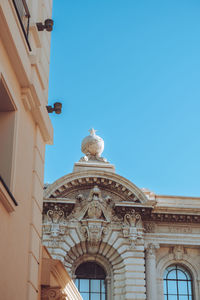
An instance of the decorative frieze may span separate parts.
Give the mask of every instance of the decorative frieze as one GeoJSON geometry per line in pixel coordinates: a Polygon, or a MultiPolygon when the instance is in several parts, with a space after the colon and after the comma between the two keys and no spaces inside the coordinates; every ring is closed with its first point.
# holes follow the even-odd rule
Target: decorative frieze
{"type": "MultiPolygon", "coordinates": [[[[67,201],[67,199],[66,198],[66,203],[63,203],[63,201],[53,200],[53,199],[50,201],[44,201],[43,206],[43,215],[45,216],[49,210],[54,210],[56,205],[58,209],[63,211],[64,213],[64,219],[72,211],[74,207],[75,201],[70,201],[72,202],[67,201]]],[[[49,216],[48,219],[50,218],[49,216]]]]}
{"type": "Polygon", "coordinates": [[[193,231],[191,227],[181,227],[169,226],[168,229],[169,232],[172,233],[184,234],[185,233],[192,233],[192,231],[193,231]]]}
{"type": "Polygon", "coordinates": [[[115,211],[116,215],[120,216],[124,216],[125,214],[130,213],[134,206],[135,211],[141,215],[142,222],[143,221],[147,221],[165,223],[200,223],[200,215],[198,215],[192,214],[194,215],[181,214],[163,213],[153,212],[153,207],[138,206],[131,205],[133,206],[126,206],[122,203],[119,205],[115,205],[115,211]]]}
{"type": "Polygon", "coordinates": [[[146,222],[143,224],[144,228],[144,232],[147,233],[151,233],[155,232],[155,227],[156,227],[155,223],[151,222],[146,222]]]}

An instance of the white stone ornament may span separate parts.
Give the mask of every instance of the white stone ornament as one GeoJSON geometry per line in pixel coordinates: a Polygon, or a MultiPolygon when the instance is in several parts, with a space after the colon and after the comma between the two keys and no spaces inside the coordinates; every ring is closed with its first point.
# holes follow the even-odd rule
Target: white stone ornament
{"type": "Polygon", "coordinates": [[[56,204],[54,207],[54,208],[47,211],[48,223],[49,223],[46,228],[44,227],[45,228],[44,233],[49,234],[53,237],[55,238],[65,234],[66,233],[66,229],[64,224],[62,224],[62,222],[64,218],[64,211],[60,209],[56,204]]]}
{"type": "Polygon", "coordinates": [[[109,222],[106,218],[103,204],[103,200],[101,194],[101,192],[98,186],[94,186],[94,187],[90,192],[89,196],[87,200],[88,202],[86,205],[86,210],[83,218],[81,221],[81,225],[80,230],[86,239],[88,243],[88,252],[94,254],[98,252],[98,247],[100,242],[104,236],[108,231],[106,227],[108,226],[109,222]]]}
{"type": "Polygon", "coordinates": [[[130,248],[134,249],[136,245],[137,240],[142,238],[142,237],[138,230],[137,225],[140,220],[141,220],[141,216],[134,211],[136,210],[133,209],[131,214],[126,214],[124,217],[124,222],[122,228],[122,232],[124,237],[129,239],[130,244],[130,248]]]}
{"type": "Polygon", "coordinates": [[[185,250],[184,246],[180,245],[175,245],[177,246],[174,246],[172,250],[174,257],[174,259],[178,261],[183,259],[184,255],[186,254],[186,250],[185,250]]]}
{"type": "Polygon", "coordinates": [[[81,147],[81,151],[86,155],[80,159],[80,161],[84,161],[86,162],[90,160],[95,160],[103,162],[107,162],[107,160],[105,158],[101,157],[101,155],[104,149],[104,140],[95,133],[97,131],[92,128],[92,129],[89,130],[90,134],[90,135],[85,137],[82,142],[81,147]]]}

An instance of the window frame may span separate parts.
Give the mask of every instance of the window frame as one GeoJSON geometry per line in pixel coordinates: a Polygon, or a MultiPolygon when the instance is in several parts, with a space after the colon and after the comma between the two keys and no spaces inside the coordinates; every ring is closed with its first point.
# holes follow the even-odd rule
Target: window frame
{"type": "Polygon", "coordinates": [[[187,300],[194,300],[193,281],[192,275],[187,268],[186,268],[180,264],[174,264],[167,266],[164,271],[163,282],[164,299],[169,300],[170,300],[171,297],[169,296],[176,296],[178,300],[180,300],[182,296],[188,297],[187,298],[187,300]],[[182,294],[179,289],[179,284],[182,282],[187,283],[187,294],[182,294]],[[169,282],[175,282],[176,288],[176,294],[172,294],[169,290],[168,292],[169,282]],[[175,271],[175,278],[168,278],[170,274],[173,271],[175,271]],[[185,277],[184,279],[179,278],[179,271],[183,273],[184,273],[185,277]],[[189,286],[189,282],[190,284],[190,289],[189,286]],[[190,291],[191,289],[191,293],[190,295],[190,291]],[[172,268],[171,270],[169,269],[172,268]]]}
{"type": "MultiPolygon", "coordinates": [[[[6,146],[11,151],[10,158],[8,163],[9,167],[9,171],[6,175],[4,166],[0,164],[0,200],[6,210],[10,213],[14,211],[19,204],[18,203],[14,196],[15,182],[15,174],[16,152],[16,146],[17,142],[16,139],[17,135],[18,119],[18,106],[14,98],[13,91],[3,73],[0,72],[0,95],[5,97],[5,101],[1,102],[0,109],[0,113],[4,114],[5,112],[4,118],[7,123],[6,119],[8,119],[12,116],[11,120],[12,122],[10,127],[12,127],[12,138],[9,144],[5,146],[3,157],[5,152],[6,146]]],[[[4,130],[1,129],[0,135],[4,134],[4,130]]]]}

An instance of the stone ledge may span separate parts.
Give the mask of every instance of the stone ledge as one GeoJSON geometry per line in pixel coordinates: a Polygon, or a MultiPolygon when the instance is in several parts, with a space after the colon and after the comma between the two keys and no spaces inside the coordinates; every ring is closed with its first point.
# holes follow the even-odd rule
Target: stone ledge
{"type": "Polygon", "coordinates": [[[74,164],[74,167],[73,172],[78,172],[90,170],[100,170],[107,171],[115,173],[115,169],[114,165],[113,165],[109,163],[104,163],[93,161],[91,161],[86,162],[78,162],[74,164]]]}

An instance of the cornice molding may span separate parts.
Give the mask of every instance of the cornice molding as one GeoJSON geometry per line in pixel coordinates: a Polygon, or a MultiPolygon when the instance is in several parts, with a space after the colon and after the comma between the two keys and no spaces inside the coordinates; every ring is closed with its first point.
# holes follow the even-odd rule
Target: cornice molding
{"type": "MultiPolygon", "coordinates": [[[[131,214],[133,209],[134,209],[136,213],[140,214],[141,216],[142,221],[160,222],[163,223],[188,223],[186,224],[193,223],[200,223],[200,215],[192,214],[194,215],[184,213],[184,214],[155,213],[153,210],[153,207],[138,206],[137,203],[132,203],[132,205],[127,206],[123,206],[123,201],[119,207],[119,204],[115,205],[114,210],[119,219],[124,217],[127,214],[131,214]]],[[[61,204],[57,199],[51,199],[51,201],[45,200],[43,206],[43,213],[46,213],[49,209],[53,209],[56,206],[64,211],[66,217],[70,214],[74,207],[74,203],[67,202],[63,202],[63,200],[61,204]]]]}
{"type": "Polygon", "coordinates": [[[125,178],[117,174],[111,172],[107,172],[98,170],[87,170],[89,171],[71,173],[62,177],[56,181],[52,184],[48,186],[44,193],[44,198],[62,198],[64,194],[68,191],[73,190],[77,190],[83,187],[91,187],[97,185],[102,188],[112,191],[112,192],[120,195],[128,201],[141,203],[145,203],[149,201],[144,193],[136,186],[131,182],[125,178]]]}

